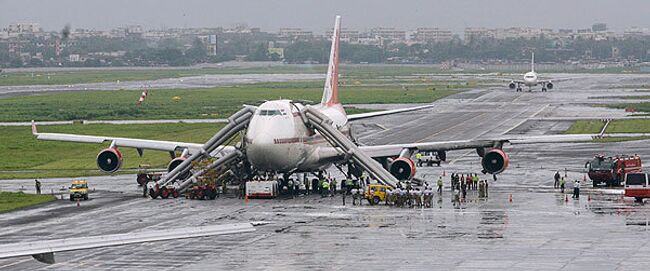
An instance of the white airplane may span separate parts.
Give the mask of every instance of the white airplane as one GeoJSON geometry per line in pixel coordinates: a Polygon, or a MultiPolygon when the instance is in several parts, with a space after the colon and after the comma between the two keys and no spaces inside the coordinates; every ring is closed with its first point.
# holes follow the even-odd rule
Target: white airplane
{"type": "MultiPolygon", "coordinates": [[[[359,114],[347,115],[338,97],[340,17],[337,15],[333,35],[328,70],[321,102],[317,105],[307,105],[293,100],[279,100],[267,101],[256,107],[247,127],[240,150],[253,168],[257,170],[287,174],[322,171],[334,164],[348,163],[347,155],[342,155],[339,148],[332,146],[322,134],[305,123],[302,112],[304,108],[311,107],[331,119],[332,125],[351,139],[350,122],[367,118],[430,108],[433,104],[415,107],[359,114]]],[[[382,163],[383,167],[400,180],[411,179],[417,170],[411,156],[418,152],[437,152],[442,161],[446,160],[446,151],[464,149],[475,149],[482,158],[483,173],[499,174],[507,168],[510,157],[501,149],[505,143],[516,144],[529,144],[533,143],[591,141],[594,135],[552,135],[550,136],[516,137],[482,140],[464,140],[437,142],[429,142],[366,146],[359,146],[359,150],[382,163]]],[[[204,151],[202,144],[154,140],[52,133],[39,133],[34,124],[32,133],[40,140],[47,140],[90,143],[111,142],[110,147],[101,151],[96,158],[99,169],[111,174],[120,168],[123,156],[118,149],[122,147],[136,148],[141,156],[144,149],[170,152],[173,156],[168,168],[169,172],[191,154],[204,151]],[[175,157],[175,153],[180,151],[184,154],[180,157],[175,157]]],[[[236,151],[238,147],[230,146],[221,146],[215,155],[236,151]]]]}
{"type": "Polygon", "coordinates": [[[529,89],[529,91],[532,91],[532,87],[534,87],[538,85],[542,85],[542,92],[546,92],[548,89],[552,89],[555,85],[549,80],[542,80],[539,78],[539,74],[535,72],[534,65],[535,67],[534,53],[532,53],[531,62],[531,71],[524,74],[523,80],[512,80],[509,84],[509,89],[516,89],[517,93],[522,91],[521,85],[527,86],[529,89]]]}

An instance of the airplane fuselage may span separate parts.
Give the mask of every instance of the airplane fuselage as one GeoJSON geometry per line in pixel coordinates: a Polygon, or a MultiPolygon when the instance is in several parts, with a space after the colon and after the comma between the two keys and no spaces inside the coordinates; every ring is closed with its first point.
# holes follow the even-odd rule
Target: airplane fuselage
{"type": "MultiPolygon", "coordinates": [[[[246,146],[246,153],[248,161],[258,170],[270,170],[280,172],[309,172],[323,169],[331,164],[331,158],[337,154],[329,143],[317,132],[307,127],[299,111],[305,106],[288,100],[276,100],[266,102],[259,106],[251,120],[244,139],[246,146]]],[[[349,127],[346,115],[341,104],[330,106],[315,106],[333,121],[333,125],[345,134],[349,134],[349,127]]]]}
{"type": "Polygon", "coordinates": [[[523,81],[525,86],[532,87],[536,86],[538,83],[538,74],[535,72],[532,71],[525,74],[524,75],[524,79],[523,81]]]}

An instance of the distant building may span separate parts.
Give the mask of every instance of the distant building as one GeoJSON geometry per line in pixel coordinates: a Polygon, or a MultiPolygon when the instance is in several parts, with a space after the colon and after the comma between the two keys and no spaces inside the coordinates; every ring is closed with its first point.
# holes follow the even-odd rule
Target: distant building
{"type": "Polygon", "coordinates": [[[404,42],[406,39],[406,31],[393,28],[385,28],[381,27],[379,28],[375,28],[371,29],[371,36],[378,38],[382,40],[382,43],[391,42],[404,42]]]}
{"type": "MultiPolygon", "coordinates": [[[[361,36],[360,32],[356,30],[352,30],[344,28],[342,28],[340,34],[340,40],[349,43],[359,43],[360,38],[361,36]]],[[[326,38],[330,41],[333,34],[333,31],[329,29],[326,33],[326,38]]]]}
{"type": "Polygon", "coordinates": [[[210,56],[216,56],[217,54],[217,36],[216,34],[213,34],[209,35],[204,35],[196,37],[201,40],[205,47],[207,55],[210,56]]]}
{"type": "Polygon", "coordinates": [[[124,34],[127,36],[133,36],[142,37],[144,31],[141,25],[128,25],[124,27],[124,34]]]}
{"type": "Polygon", "coordinates": [[[42,30],[39,23],[13,23],[8,25],[7,31],[10,35],[13,33],[17,34],[30,33],[37,33],[42,31],[42,30]]]}
{"type": "Polygon", "coordinates": [[[447,42],[452,40],[453,36],[452,32],[449,30],[437,28],[417,28],[415,32],[412,35],[412,39],[416,42],[422,43],[433,42],[447,42]]]}
{"type": "Polygon", "coordinates": [[[597,24],[593,24],[591,29],[592,29],[593,32],[606,32],[608,30],[607,25],[606,23],[595,23],[597,24]]]}
{"type": "Polygon", "coordinates": [[[281,28],[278,34],[278,37],[284,39],[295,41],[307,41],[312,39],[314,35],[313,36],[313,32],[304,30],[300,28],[281,28]]]}
{"type": "Polygon", "coordinates": [[[489,29],[482,27],[466,27],[464,31],[464,41],[467,43],[472,42],[470,41],[476,40],[493,37],[493,35],[490,31],[489,29]]]}

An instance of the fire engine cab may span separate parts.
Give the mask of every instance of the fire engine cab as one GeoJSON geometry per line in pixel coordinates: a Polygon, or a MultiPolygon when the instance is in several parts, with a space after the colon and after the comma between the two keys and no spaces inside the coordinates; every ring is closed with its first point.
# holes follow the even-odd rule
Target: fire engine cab
{"type": "Polygon", "coordinates": [[[597,155],[590,161],[588,161],[585,165],[588,169],[588,177],[592,180],[594,188],[600,184],[604,184],[610,186],[619,186],[627,173],[640,172],[642,169],[642,164],[640,156],[636,155],[631,156],[625,155],[621,155],[613,157],[606,157],[602,155],[597,155]]]}

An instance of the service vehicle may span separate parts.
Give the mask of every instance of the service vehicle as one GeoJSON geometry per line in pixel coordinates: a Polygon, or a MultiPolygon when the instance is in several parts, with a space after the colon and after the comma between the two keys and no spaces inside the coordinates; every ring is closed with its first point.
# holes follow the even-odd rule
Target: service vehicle
{"type": "Polygon", "coordinates": [[[389,186],[380,184],[371,184],[369,185],[368,185],[364,194],[364,197],[369,201],[371,205],[375,205],[380,203],[381,201],[385,201],[386,199],[388,190],[393,189],[389,186]]]}
{"type": "Polygon", "coordinates": [[[69,188],[69,195],[70,201],[75,201],[73,200],[79,199],[88,200],[88,185],[86,180],[73,180],[70,187],[69,188]]]}
{"type": "Polygon", "coordinates": [[[591,160],[584,165],[588,168],[588,177],[592,180],[594,188],[603,183],[604,184],[610,186],[620,186],[622,181],[624,181],[625,174],[635,172],[640,172],[642,169],[642,162],[640,156],[636,155],[629,156],[627,155],[620,155],[612,157],[606,157],[602,155],[597,155],[591,160]]]}
{"type": "Polygon", "coordinates": [[[246,195],[250,198],[277,198],[279,190],[278,182],[274,180],[275,181],[250,181],[246,182],[246,195]]]}
{"type": "Polygon", "coordinates": [[[647,173],[639,172],[635,172],[633,173],[629,173],[625,175],[625,184],[624,195],[627,197],[634,197],[636,201],[641,202],[645,198],[650,198],[650,185],[648,175],[647,173]]]}
{"type": "Polygon", "coordinates": [[[442,158],[437,153],[433,152],[424,152],[416,162],[417,162],[417,166],[420,167],[424,165],[431,167],[434,163],[438,166],[440,166],[442,158]]]}

